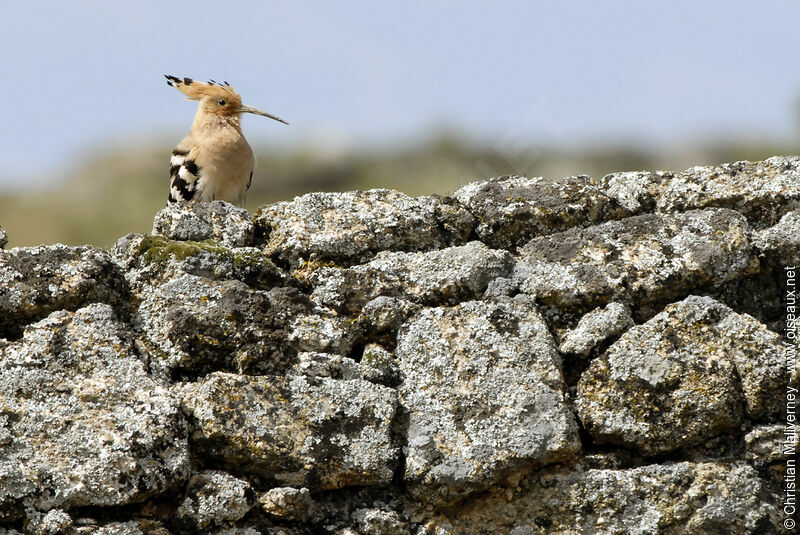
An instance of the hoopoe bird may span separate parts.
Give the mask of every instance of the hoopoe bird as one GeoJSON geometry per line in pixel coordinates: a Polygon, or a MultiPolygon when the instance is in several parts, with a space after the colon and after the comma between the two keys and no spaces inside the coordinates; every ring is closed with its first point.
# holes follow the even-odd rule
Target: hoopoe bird
{"type": "Polygon", "coordinates": [[[244,208],[247,192],[251,184],[255,161],[253,152],[241,130],[240,117],[242,113],[250,113],[270,118],[288,125],[286,121],[276,116],[242,104],[242,99],[227,82],[220,84],[212,80],[206,83],[187,78],[165,75],[168,84],[186,95],[186,100],[199,100],[199,106],[189,133],[173,150],[170,162],[170,187],[168,202],[208,201],[223,200],[244,208]]]}

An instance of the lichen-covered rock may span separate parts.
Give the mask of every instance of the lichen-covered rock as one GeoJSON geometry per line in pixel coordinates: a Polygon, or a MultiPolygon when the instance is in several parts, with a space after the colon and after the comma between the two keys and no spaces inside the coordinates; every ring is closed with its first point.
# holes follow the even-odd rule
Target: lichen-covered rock
{"type": "Polygon", "coordinates": [[[68,529],[72,527],[73,521],[69,514],[60,509],[51,509],[49,512],[43,513],[31,511],[28,515],[25,530],[28,533],[34,535],[57,535],[66,533],[68,529]]]}
{"type": "MultiPolygon", "coordinates": [[[[736,313],[726,306],[690,297],[684,303],[695,302],[690,306],[695,306],[712,321],[715,316],[719,318],[715,325],[710,325],[708,331],[694,339],[703,342],[719,338],[719,345],[734,365],[741,385],[747,416],[755,421],[771,421],[778,418],[785,409],[785,396],[774,395],[791,385],[798,386],[798,369],[795,365],[791,374],[786,364],[786,358],[791,346],[779,334],[772,331],[749,315],[736,313]]],[[[695,316],[689,316],[688,323],[695,316]]]]}
{"type": "Polygon", "coordinates": [[[0,250],[4,249],[6,245],[8,242],[8,237],[6,232],[1,226],[0,228],[0,250]]]}
{"type": "Polygon", "coordinates": [[[213,240],[199,241],[177,241],[156,235],[130,234],[117,241],[112,251],[114,261],[123,269],[134,294],[141,299],[153,291],[153,287],[186,274],[217,280],[238,280],[253,288],[267,290],[273,287],[286,285],[289,280],[288,276],[276,267],[270,259],[259,249],[251,247],[228,248],[213,240]]]}
{"type": "Polygon", "coordinates": [[[359,315],[359,319],[364,328],[371,332],[378,334],[390,331],[396,331],[408,317],[415,313],[420,309],[420,305],[415,304],[407,300],[384,296],[379,296],[366,303],[361,310],[359,315]]]}
{"type": "Polygon", "coordinates": [[[18,503],[44,511],[56,508],[123,505],[155,496],[179,484],[187,477],[190,466],[186,427],[177,402],[166,388],[155,383],[148,375],[145,363],[134,351],[131,333],[116,318],[110,305],[92,304],[73,313],[60,311],[27,328],[23,338],[16,342],[0,342],[0,512],[13,511],[18,503]]]}
{"type": "Polygon", "coordinates": [[[323,267],[311,273],[309,280],[314,289],[311,297],[314,301],[352,313],[358,313],[370,301],[379,297],[393,297],[424,304],[455,304],[460,301],[479,297],[492,279],[506,275],[510,272],[513,260],[508,252],[489,249],[480,242],[471,242],[465,245],[422,253],[382,252],[368,263],[346,268],[323,267]]]}
{"type": "Polygon", "coordinates": [[[312,515],[314,507],[314,502],[308,488],[279,487],[270,489],[270,490],[259,496],[258,500],[265,513],[271,517],[281,520],[292,521],[305,521],[312,515]]]}
{"type": "Polygon", "coordinates": [[[530,467],[565,460],[579,449],[577,427],[571,412],[564,403],[564,386],[555,343],[537,309],[526,301],[509,299],[496,302],[468,302],[455,307],[425,309],[402,327],[398,338],[397,353],[402,381],[399,390],[402,404],[409,417],[406,452],[406,479],[423,499],[450,501],[500,482],[530,467]]]}
{"type": "Polygon", "coordinates": [[[230,370],[246,373],[273,373],[284,370],[294,362],[296,351],[288,341],[294,317],[308,309],[311,303],[294,288],[274,288],[268,292],[254,290],[237,280],[217,281],[191,275],[182,275],[163,284],[145,297],[134,317],[134,324],[143,334],[154,368],[167,373],[195,375],[215,370],[230,370]]]}
{"type": "Polygon", "coordinates": [[[264,531],[251,527],[226,527],[209,533],[212,535],[289,535],[306,535],[305,531],[295,529],[286,527],[278,527],[268,528],[264,531]]]}
{"type": "Polygon", "coordinates": [[[305,375],[311,377],[329,377],[335,379],[361,379],[360,364],[353,359],[332,354],[313,352],[301,352],[298,355],[296,364],[292,367],[288,373],[294,374],[305,375]]]}
{"type": "Polygon", "coordinates": [[[550,305],[567,308],[592,308],[613,300],[646,302],[682,295],[693,288],[709,285],[715,286],[755,272],[758,268],[749,240],[749,228],[746,220],[736,212],[723,209],[709,209],[673,215],[649,214],[606,223],[585,229],[573,229],[560,233],[533,239],[521,249],[514,276],[523,291],[550,305]]]}
{"type": "Polygon", "coordinates": [[[376,382],[380,384],[393,385],[399,383],[399,370],[396,358],[394,354],[379,344],[373,343],[365,345],[359,365],[359,370],[362,378],[372,382],[376,382]]]}
{"type": "Polygon", "coordinates": [[[584,315],[575,327],[566,333],[559,349],[563,353],[572,354],[584,357],[589,355],[590,351],[610,338],[620,334],[635,324],[631,317],[629,307],[622,303],[613,302],[602,308],[598,308],[584,315]]]}
{"type": "Polygon", "coordinates": [[[74,525],[72,529],[64,533],[64,535],[170,535],[170,532],[159,522],[145,519],[141,520],[122,522],[110,522],[105,524],[89,519],[82,519],[87,522],[80,525],[74,525]]]}
{"type": "MultiPolygon", "coordinates": [[[[796,451],[800,445],[800,436],[784,424],[768,424],[755,427],[743,436],[746,450],[746,458],[758,468],[762,468],[768,465],[776,463],[784,464],[788,456],[785,451],[796,451]]],[[[781,477],[783,477],[785,466],[780,466],[781,477]]]]}
{"type": "Polygon", "coordinates": [[[403,520],[399,514],[395,511],[387,511],[375,508],[363,508],[357,510],[352,513],[352,518],[358,527],[360,533],[364,535],[406,535],[410,534],[410,528],[407,522],[403,520]]]}
{"type": "Polygon", "coordinates": [[[790,266],[800,264],[800,157],[694,168],[682,173],[630,173],[559,180],[504,177],[464,186],[454,198],[412,197],[388,190],[312,194],[260,209],[255,225],[246,212],[224,203],[185,203],[159,212],[152,235],[131,234],[117,241],[111,255],[96,248],[60,246],[3,250],[4,234],[0,228],[0,535],[164,535],[195,532],[222,535],[512,534],[776,534],[788,446],[797,448],[798,437],[786,426],[787,390],[800,388],[799,372],[791,367],[790,266]]]}
{"type": "Polygon", "coordinates": [[[336,313],[323,307],[317,307],[309,313],[297,316],[291,323],[287,340],[296,348],[301,351],[312,352],[333,353],[343,355],[349,355],[359,333],[358,327],[351,319],[337,315],[336,313]]]}
{"type": "Polygon", "coordinates": [[[414,251],[440,248],[463,240],[470,231],[461,227],[470,224],[470,218],[459,211],[458,207],[434,197],[412,198],[400,192],[382,189],[336,193],[310,193],[296,198],[290,202],[282,202],[260,208],[256,216],[256,223],[268,240],[266,250],[276,258],[293,266],[298,265],[300,260],[313,258],[344,264],[352,264],[366,260],[380,251],[414,251]]]}
{"type": "Polygon", "coordinates": [[[39,320],[56,310],[74,310],[90,303],[98,302],[119,305],[125,301],[127,292],[124,278],[108,253],[97,248],[88,246],[72,247],[60,245],[25,248],[16,248],[6,251],[0,250],[0,336],[19,337],[25,324],[39,320]]]}
{"type": "Polygon", "coordinates": [[[476,224],[476,220],[472,213],[456,199],[453,197],[442,197],[438,195],[418,197],[422,201],[433,202],[435,211],[435,218],[443,239],[449,245],[459,245],[467,242],[472,233],[476,224]]]}
{"type": "Polygon", "coordinates": [[[800,207],[800,157],[774,157],[765,161],[752,163],[745,161],[706,167],[695,167],[680,173],[649,173],[643,172],[610,174],[603,178],[602,190],[630,210],[638,213],[644,210],[654,210],[662,212],[680,212],[711,207],[730,208],[742,214],[757,227],[773,226],[786,212],[800,207]]]}
{"type": "Polygon", "coordinates": [[[214,240],[227,247],[243,247],[251,245],[254,237],[255,225],[246,209],[237,207],[224,201],[215,201],[211,202],[181,203],[170,203],[154,217],[153,233],[162,235],[169,239],[173,240],[202,242],[208,240],[214,240]]]}
{"type": "Polygon", "coordinates": [[[672,305],[643,325],[632,327],[583,373],[578,386],[577,411],[586,429],[596,442],[618,444],[634,448],[648,455],[666,453],[685,446],[698,444],[718,434],[736,429],[741,424],[744,411],[753,419],[767,417],[778,412],[780,399],[767,393],[775,392],[789,380],[782,363],[782,340],[749,316],[740,315],[710,298],[691,296],[683,301],[672,305]]]}
{"type": "Polygon", "coordinates": [[[454,535],[472,535],[476,533],[547,535],[602,534],[607,535],[673,535],[696,534],[756,535],[778,533],[776,498],[769,492],[754,469],[744,462],[724,463],[698,463],[681,462],[652,465],[625,470],[552,471],[535,475],[523,485],[518,495],[502,490],[450,517],[431,521],[424,533],[454,535]]]}
{"type": "Polygon", "coordinates": [[[491,299],[501,297],[512,297],[518,293],[520,282],[511,277],[498,277],[489,282],[483,296],[484,299],[491,299]]]}
{"type": "Polygon", "coordinates": [[[660,171],[656,172],[632,171],[607,174],[602,178],[600,188],[608,195],[616,201],[633,215],[637,215],[645,211],[654,211],[657,200],[657,191],[658,185],[667,180],[671,174],[660,171]]]}
{"type": "Polygon", "coordinates": [[[777,224],[769,228],[754,233],[752,241],[754,246],[760,255],[770,260],[774,264],[782,268],[788,266],[800,267],[800,210],[795,210],[784,215],[777,224]]]}
{"type": "Polygon", "coordinates": [[[360,362],[338,355],[314,352],[302,352],[297,355],[297,363],[286,373],[304,375],[311,377],[329,377],[335,379],[362,379],[372,382],[385,385],[395,385],[398,381],[398,372],[396,362],[393,354],[377,344],[367,344],[365,348],[360,362]]]}
{"type": "Polygon", "coordinates": [[[213,470],[206,470],[192,476],[187,486],[186,495],[177,510],[177,517],[191,527],[201,529],[233,523],[246,515],[255,503],[255,493],[249,483],[224,472],[213,470]]]}
{"type": "Polygon", "coordinates": [[[592,178],[582,175],[561,179],[529,178],[517,176],[504,176],[469,184],[456,191],[453,196],[471,211],[477,219],[476,233],[481,241],[494,248],[512,249],[535,237],[554,233],[578,226],[583,226],[633,215],[617,201],[601,190],[592,178]]]}
{"type": "Polygon", "coordinates": [[[259,474],[280,484],[322,489],[333,489],[346,486],[384,484],[391,480],[397,461],[397,452],[391,436],[391,426],[396,410],[396,396],[393,390],[361,380],[339,380],[301,375],[252,377],[215,372],[194,388],[186,390],[185,406],[194,424],[194,442],[207,458],[212,458],[233,470],[259,474]]]}

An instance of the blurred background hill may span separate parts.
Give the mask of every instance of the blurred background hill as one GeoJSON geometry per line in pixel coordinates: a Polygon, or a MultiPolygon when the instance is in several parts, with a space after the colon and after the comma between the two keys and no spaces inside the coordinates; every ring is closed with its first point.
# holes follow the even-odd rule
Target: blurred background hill
{"type": "Polygon", "coordinates": [[[800,3],[789,0],[735,3],[725,1],[652,3],[612,0],[603,3],[445,0],[383,4],[359,0],[351,2],[260,3],[232,0],[224,5],[190,1],[117,3],[44,1],[6,4],[0,23],[0,81],[3,85],[3,135],[0,141],[0,225],[9,233],[9,247],[54,243],[110,245],[123,234],[149,231],[156,212],[166,204],[169,152],[189,129],[195,108],[165,84],[161,74],[229,80],[249,104],[289,119],[291,126],[247,116],[242,125],[258,159],[247,209],[307,192],[387,187],[415,195],[451,192],[468,182],[505,174],[556,177],[585,174],[600,178],[606,173],[627,170],[682,170],[690,166],[800,153],[800,72],[793,64],[800,42],[800,3]]]}

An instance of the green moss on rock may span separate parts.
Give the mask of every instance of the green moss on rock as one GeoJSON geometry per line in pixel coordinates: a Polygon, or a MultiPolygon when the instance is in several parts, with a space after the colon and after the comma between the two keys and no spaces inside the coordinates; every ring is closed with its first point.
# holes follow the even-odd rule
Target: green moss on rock
{"type": "Polygon", "coordinates": [[[145,236],[136,253],[137,257],[143,258],[146,263],[160,263],[175,260],[181,261],[204,252],[231,259],[237,267],[260,265],[274,266],[273,262],[264,254],[250,250],[239,250],[226,247],[215,240],[193,241],[183,241],[171,240],[165,237],[157,235],[145,236]]]}

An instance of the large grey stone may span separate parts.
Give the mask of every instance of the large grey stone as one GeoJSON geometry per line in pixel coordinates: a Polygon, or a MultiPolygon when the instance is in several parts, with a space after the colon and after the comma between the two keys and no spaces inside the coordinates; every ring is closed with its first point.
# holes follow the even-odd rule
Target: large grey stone
{"type": "Polygon", "coordinates": [[[564,403],[564,386],[555,343],[537,309],[526,301],[506,300],[494,302],[468,302],[454,307],[425,309],[402,327],[398,338],[397,353],[402,381],[399,390],[402,404],[409,417],[407,437],[405,478],[424,499],[448,502],[505,480],[531,467],[566,460],[579,449],[577,427],[571,412],[564,403]]]}
{"type": "Polygon", "coordinates": [[[584,357],[588,356],[594,348],[611,338],[620,334],[635,324],[631,317],[630,310],[625,304],[614,302],[604,307],[596,309],[582,316],[575,328],[566,332],[559,349],[562,353],[572,354],[584,357]]]}
{"type": "Polygon", "coordinates": [[[632,327],[599,358],[593,361],[579,381],[577,403],[578,413],[586,429],[596,442],[617,444],[632,447],[648,455],[662,454],[686,446],[699,444],[715,435],[737,429],[745,413],[753,419],[766,418],[779,414],[781,400],[774,394],[789,382],[782,358],[785,341],[749,316],[737,314],[727,307],[707,297],[691,297],[670,306],[643,325],[632,327]]]}
{"type": "Polygon", "coordinates": [[[408,523],[395,511],[387,511],[375,508],[362,508],[352,512],[352,518],[358,527],[360,533],[364,535],[407,535],[411,533],[408,523]]]}
{"type": "Polygon", "coordinates": [[[167,388],[155,383],[148,375],[146,363],[134,352],[131,332],[118,321],[109,305],[93,304],[74,312],[60,311],[27,328],[22,339],[12,343],[0,341],[0,502],[0,519],[24,504],[45,511],[56,508],[124,505],[156,496],[181,483],[188,475],[190,465],[186,426],[177,403],[167,388]]]}
{"type": "Polygon", "coordinates": [[[237,280],[217,281],[192,275],[182,275],[166,282],[145,297],[134,317],[134,324],[141,332],[155,369],[168,375],[177,373],[193,376],[215,370],[225,370],[252,373],[273,373],[284,370],[294,362],[296,351],[289,342],[289,335],[294,317],[309,308],[310,302],[296,290],[291,288],[274,288],[270,292],[254,290],[237,280]]]}
{"type": "Polygon", "coordinates": [[[303,375],[311,377],[329,377],[335,379],[362,379],[361,365],[353,359],[332,354],[311,352],[302,352],[298,354],[297,362],[288,373],[303,375]]]}
{"type": "Polygon", "coordinates": [[[254,377],[215,372],[200,383],[184,390],[184,402],[194,424],[193,440],[204,456],[240,472],[256,473],[278,484],[322,489],[383,484],[390,482],[397,463],[397,452],[391,436],[391,426],[396,412],[396,393],[391,389],[360,380],[339,380],[299,375],[254,377]]]}
{"type": "Polygon", "coordinates": [[[476,533],[546,535],[602,534],[607,535],[683,535],[687,534],[718,535],[765,535],[778,533],[777,498],[770,493],[753,468],[743,462],[719,463],[714,462],[700,463],[679,462],[652,465],[626,470],[548,471],[534,475],[515,493],[502,490],[486,497],[456,515],[431,519],[419,534],[472,535],[476,533]]]}
{"type": "Polygon", "coordinates": [[[356,314],[360,312],[368,302],[379,297],[393,297],[428,305],[451,304],[479,297],[492,279],[506,275],[510,272],[513,262],[509,252],[489,249],[480,242],[471,242],[465,245],[421,253],[389,252],[380,253],[368,263],[347,268],[320,267],[309,276],[309,282],[314,288],[312,299],[321,304],[356,314]]]}
{"type": "Polygon", "coordinates": [[[658,196],[658,189],[661,183],[669,179],[672,175],[666,172],[627,171],[608,174],[602,178],[600,187],[608,195],[613,198],[633,215],[654,211],[658,196]]]}
{"type": "Polygon", "coordinates": [[[299,350],[309,352],[326,352],[349,356],[354,344],[360,333],[358,326],[351,318],[344,317],[325,307],[315,307],[309,313],[296,316],[291,324],[287,339],[291,344],[299,350]]]}
{"type": "Polygon", "coordinates": [[[260,496],[258,500],[264,512],[272,518],[291,521],[306,521],[313,513],[315,505],[308,488],[277,487],[269,490],[260,496]]]}
{"type": "Polygon", "coordinates": [[[795,428],[788,427],[785,422],[781,424],[770,424],[756,426],[744,435],[744,440],[747,460],[759,468],[771,465],[777,465],[781,480],[785,475],[786,461],[789,457],[788,452],[792,451],[796,452],[800,444],[800,437],[795,428]]]}
{"type": "MultiPolygon", "coordinates": [[[[705,314],[704,307],[708,307],[708,316],[712,318],[718,314],[719,320],[700,336],[695,337],[697,341],[713,343],[715,338],[721,349],[733,363],[740,381],[747,416],[755,421],[772,421],[778,419],[786,407],[785,390],[789,385],[799,386],[798,367],[787,366],[787,359],[791,346],[786,340],[747,314],[737,314],[724,305],[697,299],[693,305],[705,314]]],[[[685,320],[687,324],[695,316],[691,316],[685,320]]],[[[693,298],[687,298],[687,304],[693,298]]]]}
{"type": "Polygon", "coordinates": [[[170,203],[154,217],[153,233],[162,235],[171,240],[186,240],[199,242],[209,240],[214,240],[228,247],[242,247],[252,245],[254,236],[255,224],[246,209],[237,207],[224,201],[207,202],[170,203]]]}
{"type": "Polygon", "coordinates": [[[773,225],[787,212],[800,207],[800,157],[774,157],[762,162],[743,161],[716,166],[694,167],[680,173],[654,173],[640,172],[611,174],[603,178],[602,190],[628,209],[637,213],[642,211],[679,212],[712,207],[729,208],[741,213],[756,226],[761,228],[773,225]]]}
{"type": "Polygon", "coordinates": [[[507,249],[516,247],[535,237],[554,233],[578,226],[586,226],[609,220],[621,218],[632,214],[615,199],[606,194],[591,177],[583,175],[559,179],[531,178],[516,176],[505,176],[468,184],[455,192],[453,196],[471,211],[478,221],[476,232],[479,239],[491,247],[507,249]]]}
{"type": "Polygon", "coordinates": [[[366,260],[380,251],[413,251],[433,249],[465,241],[472,224],[470,215],[459,205],[434,197],[412,198],[400,192],[382,189],[336,193],[310,193],[296,198],[290,202],[282,202],[260,208],[256,216],[256,223],[267,238],[266,250],[280,260],[294,266],[298,265],[301,259],[315,259],[349,265],[366,260]]]}
{"type": "Polygon", "coordinates": [[[246,515],[254,505],[256,497],[254,491],[248,482],[221,471],[215,470],[206,470],[192,476],[187,486],[186,495],[177,510],[177,518],[184,522],[187,528],[201,529],[233,523],[246,515]]]}
{"type": "Polygon", "coordinates": [[[161,522],[145,519],[132,521],[110,522],[103,524],[98,521],[90,519],[83,519],[92,523],[78,525],[74,525],[71,530],[67,531],[64,535],[171,535],[161,522]]]}
{"type": "MultiPolygon", "coordinates": [[[[73,520],[69,514],[60,509],[51,509],[45,513],[32,510],[28,511],[25,528],[26,533],[36,535],[56,535],[68,533],[73,524],[73,520]]],[[[4,535],[0,530],[0,534],[4,535]]]]}
{"type": "Polygon", "coordinates": [[[127,291],[125,281],[120,271],[105,251],[90,246],[72,247],[57,245],[26,248],[16,248],[6,251],[0,250],[0,336],[19,337],[25,324],[41,319],[53,311],[64,309],[73,310],[90,303],[100,302],[118,305],[126,301],[127,291]]]}
{"type": "Polygon", "coordinates": [[[385,385],[393,385],[397,383],[397,365],[393,354],[378,344],[366,344],[360,363],[348,357],[324,353],[302,352],[298,354],[298,361],[288,373],[304,375],[312,377],[328,377],[336,379],[362,379],[372,382],[385,385]]]}
{"type": "Polygon", "coordinates": [[[288,276],[276,267],[270,259],[259,249],[252,247],[228,248],[213,240],[198,241],[176,241],[157,235],[130,234],[119,239],[112,250],[114,261],[122,268],[134,294],[138,299],[143,299],[159,285],[186,274],[217,280],[238,280],[253,288],[268,290],[276,286],[283,286],[289,281],[288,276]]]}
{"type": "Polygon", "coordinates": [[[420,306],[407,300],[384,296],[380,296],[366,303],[359,313],[359,320],[363,324],[364,328],[374,333],[380,333],[390,331],[395,331],[409,317],[420,309],[420,306]]]}
{"type": "Polygon", "coordinates": [[[592,308],[613,300],[646,302],[683,295],[694,287],[715,286],[754,273],[759,268],[749,241],[749,227],[744,217],[728,209],[709,209],[673,215],[649,214],[606,223],[585,229],[573,229],[560,233],[533,239],[521,249],[514,276],[523,292],[530,294],[545,303],[560,307],[592,308]]]}
{"type": "Polygon", "coordinates": [[[246,526],[244,527],[228,527],[209,532],[210,535],[266,535],[292,535],[306,535],[305,530],[286,527],[277,527],[267,528],[266,532],[262,530],[246,526]]]}
{"type": "Polygon", "coordinates": [[[800,210],[795,210],[785,214],[778,223],[771,227],[754,233],[753,244],[759,254],[781,268],[789,266],[800,267],[800,210]]]}

